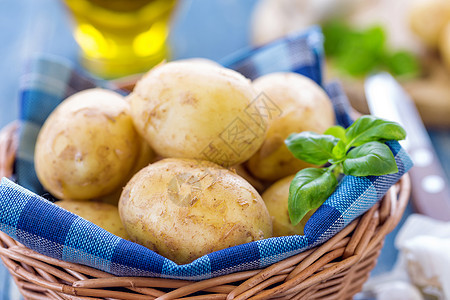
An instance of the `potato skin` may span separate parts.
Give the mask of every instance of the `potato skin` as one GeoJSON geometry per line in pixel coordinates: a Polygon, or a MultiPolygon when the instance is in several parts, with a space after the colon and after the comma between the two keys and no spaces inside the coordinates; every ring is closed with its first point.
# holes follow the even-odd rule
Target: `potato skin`
{"type": "Polygon", "coordinates": [[[441,34],[439,44],[439,48],[441,56],[448,71],[449,69],[450,71],[450,16],[448,20],[448,21],[444,27],[441,34]]]}
{"type": "Polygon", "coordinates": [[[274,181],[281,178],[295,173],[301,169],[314,166],[294,157],[285,145],[284,141],[290,134],[305,131],[312,131],[318,133],[322,133],[335,123],[335,114],[330,100],[323,90],[312,80],[304,76],[294,73],[271,73],[255,80],[253,84],[258,91],[264,92],[271,101],[278,107],[281,112],[279,116],[274,117],[268,121],[268,131],[265,139],[260,149],[247,161],[247,166],[251,173],[257,178],[270,181],[274,181]]]}
{"type": "Polygon", "coordinates": [[[119,204],[119,212],[125,228],[132,240],[149,248],[179,264],[186,264],[208,253],[240,244],[271,237],[272,233],[272,224],[266,207],[259,194],[251,185],[238,175],[211,162],[188,159],[169,158],[159,161],[143,169],[132,178],[123,191],[119,204]]]}
{"type": "Polygon", "coordinates": [[[440,37],[445,26],[450,19],[450,3],[446,0],[417,0],[410,6],[409,18],[410,26],[413,32],[428,46],[433,49],[437,49],[439,44],[440,37]]]}
{"type": "Polygon", "coordinates": [[[243,164],[239,164],[241,165],[236,165],[229,168],[230,170],[238,175],[244,179],[254,187],[259,193],[263,192],[266,187],[264,183],[254,177],[248,172],[243,164]]]}
{"type": "Polygon", "coordinates": [[[269,187],[262,195],[262,197],[266,205],[272,219],[273,229],[273,237],[296,235],[304,235],[304,226],[314,212],[315,210],[311,211],[295,226],[293,226],[290,220],[288,210],[288,201],[290,184],[295,176],[296,175],[292,175],[279,180],[269,187]]]}
{"type": "Polygon", "coordinates": [[[120,218],[117,207],[110,204],[103,203],[90,201],[71,201],[66,200],[62,201],[57,201],[55,204],[87,220],[108,231],[113,234],[125,239],[129,240],[129,237],[125,230],[120,218]]]}
{"type": "Polygon", "coordinates": [[[44,187],[57,198],[62,199],[82,200],[96,198],[106,195],[123,185],[131,176],[130,172],[139,158],[142,147],[142,139],[138,134],[129,113],[129,105],[122,96],[114,92],[100,89],[90,89],[78,93],[66,99],[53,111],[44,124],[38,136],[35,152],[35,167],[38,178],[44,187]]]}
{"type": "Polygon", "coordinates": [[[257,123],[247,110],[257,95],[250,81],[235,71],[207,63],[200,63],[184,61],[163,64],[156,67],[146,74],[136,85],[135,89],[128,97],[134,122],[141,135],[146,138],[153,149],[160,155],[164,157],[191,158],[211,161],[226,167],[241,163],[253,155],[263,142],[266,128],[257,123]]]}
{"type": "Polygon", "coordinates": [[[113,192],[101,197],[95,198],[94,200],[105,203],[111,204],[117,207],[123,189],[129,180],[139,171],[143,168],[147,166],[151,163],[155,161],[156,157],[153,151],[145,140],[141,138],[140,141],[141,146],[140,147],[139,155],[135,164],[131,171],[130,171],[128,176],[126,176],[126,180],[116,188],[113,192]]]}

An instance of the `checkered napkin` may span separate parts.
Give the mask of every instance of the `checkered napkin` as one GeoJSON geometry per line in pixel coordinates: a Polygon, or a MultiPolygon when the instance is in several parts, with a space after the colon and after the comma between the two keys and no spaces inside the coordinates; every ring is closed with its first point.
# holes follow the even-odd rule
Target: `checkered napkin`
{"type": "Polygon", "coordinates": [[[295,33],[258,48],[246,48],[231,54],[220,61],[221,64],[239,72],[248,78],[253,80],[262,75],[274,72],[295,72],[307,76],[322,86],[323,48],[323,37],[320,27],[314,26],[303,32],[295,33]]]}
{"type": "MultiPolygon", "coordinates": [[[[388,142],[398,164],[399,172],[391,175],[362,177],[345,176],[333,194],[316,212],[306,224],[303,236],[292,236],[271,238],[233,247],[208,254],[187,265],[179,265],[142,246],[120,238],[77,216],[59,207],[38,195],[44,192],[34,173],[33,160],[34,145],[39,129],[48,115],[61,100],[79,90],[93,87],[98,83],[75,72],[69,63],[54,58],[44,57],[35,61],[24,79],[21,95],[21,116],[22,125],[15,169],[18,185],[3,177],[0,186],[0,230],[33,250],[51,257],[90,266],[120,276],[144,276],[196,280],[200,280],[244,270],[262,268],[281,260],[323,243],[376,203],[386,192],[412,165],[411,160],[397,142],[388,142]]],[[[251,51],[240,52],[236,61],[228,62],[226,66],[232,66],[253,78],[271,71],[297,71],[321,83],[322,48],[320,31],[315,27],[306,32],[251,51]]],[[[346,127],[351,121],[348,115],[349,104],[338,83],[327,85],[327,90],[333,101],[338,121],[346,127]]]]}

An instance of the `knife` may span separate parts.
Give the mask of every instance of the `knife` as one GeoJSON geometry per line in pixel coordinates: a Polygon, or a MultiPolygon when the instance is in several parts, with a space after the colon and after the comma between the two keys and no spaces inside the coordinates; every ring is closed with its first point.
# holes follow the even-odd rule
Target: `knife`
{"type": "Polygon", "coordinates": [[[434,149],[429,136],[424,126],[421,118],[413,102],[397,81],[389,73],[380,73],[368,77],[365,82],[365,90],[366,98],[371,114],[381,118],[396,122],[403,126],[407,133],[406,140],[400,142],[403,147],[409,154],[414,162],[414,166],[409,171],[412,183],[412,198],[414,207],[416,211],[439,220],[450,221],[450,190],[448,185],[448,181],[434,149]]]}

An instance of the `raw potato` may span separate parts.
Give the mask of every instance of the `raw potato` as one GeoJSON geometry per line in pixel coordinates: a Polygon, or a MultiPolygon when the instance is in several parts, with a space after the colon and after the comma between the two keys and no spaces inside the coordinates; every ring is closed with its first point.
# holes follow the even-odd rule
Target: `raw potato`
{"type": "Polygon", "coordinates": [[[330,100],[323,90],[313,81],[301,75],[293,73],[273,73],[260,77],[254,81],[254,85],[257,90],[264,92],[267,96],[276,106],[280,114],[274,115],[268,122],[268,130],[266,138],[260,149],[249,159],[247,166],[251,173],[256,177],[265,180],[273,181],[295,173],[301,169],[308,167],[312,167],[312,165],[295,158],[290,152],[284,143],[284,141],[290,134],[305,131],[312,131],[318,133],[322,133],[336,122],[333,108],[330,100]]]}
{"type": "Polygon", "coordinates": [[[315,210],[311,211],[295,226],[293,226],[290,220],[288,210],[288,200],[290,183],[296,175],[292,175],[284,178],[276,182],[263,193],[262,197],[266,205],[272,219],[273,229],[273,237],[296,235],[304,235],[304,227],[306,223],[313,214],[315,210]]]}
{"type": "Polygon", "coordinates": [[[111,204],[117,207],[122,192],[124,187],[134,174],[135,174],[143,168],[147,166],[151,163],[157,159],[153,151],[145,140],[141,138],[141,148],[139,154],[138,160],[136,161],[135,165],[127,177],[126,181],[117,188],[116,190],[109,194],[95,199],[96,200],[105,203],[111,204]]]}
{"type": "Polygon", "coordinates": [[[125,239],[129,240],[129,237],[125,230],[120,218],[117,207],[109,204],[89,201],[69,201],[65,200],[63,201],[59,201],[55,203],[59,206],[87,220],[108,231],[113,234],[125,239]]]}
{"type": "Polygon", "coordinates": [[[443,29],[441,33],[441,38],[439,44],[439,48],[441,56],[447,68],[447,70],[450,70],[450,17],[448,21],[446,24],[443,29]]]}
{"type": "Polygon", "coordinates": [[[44,124],[37,139],[35,153],[35,165],[37,176],[44,187],[57,198],[62,199],[82,200],[102,197],[125,185],[126,181],[132,176],[131,172],[140,158],[141,150],[148,146],[142,145],[143,141],[136,131],[129,112],[129,105],[121,95],[111,91],[99,89],[90,89],[78,93],[66,99],[53,111],[44,124]]]}
{"type": "Polygon", "coordinates": [[[263,182],[255,178],[248,172],[243,164],[239,164],[231,167],[230,170],[234,172],[238,175],[240,176],[253,186],[260,194],[266,187],[263,182]]]}
{"type": "Polygon", "coordinates": [[[185,61],[165,63],[156,67],[146,74],[137,84],[134,90],[129,97],[133,119],[138,129],[158,154],[164,157],[192,158],[212,161],[226,167],[240,163],[248,159],[261,145],[264,139],[266,129],[252,113],[254,109],[259,113],[258,107],[252,104],[257,95],[250,82],[237,72],[208,63],[200,63],[185,61]]]}
{"type": "Polygon", "coordinates": [[[450,19],[450,2],[447,0],[416,0],[410,8],[410,25],[412,30],[425,44],[434,49],[438,48],[439,40],[444,27],[450,19]]]}
{"type": "Polygon", "coordinates": [[[251,185],[238,175],[211,162],[188,159],[169,158],[159,161],[143,169],[132,178],[123,191],[119,204],[119,212],[125,228],[132,240],[149,248],[179,264],[186,264],[208,253],[240,244],[271,237],[272,233],[272,227],[271,220],[264,203],[261,197],[251,185]]]}

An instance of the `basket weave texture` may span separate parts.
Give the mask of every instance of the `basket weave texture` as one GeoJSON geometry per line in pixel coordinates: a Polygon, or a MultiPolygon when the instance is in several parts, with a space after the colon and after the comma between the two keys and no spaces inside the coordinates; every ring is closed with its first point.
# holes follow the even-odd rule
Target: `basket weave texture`
{"type": "MultiPolygon", "coordinates": [[[[350,299],[361,290],[375,264],[381,250],[385,236],[395,228],[402,216],[410,195],[410,181],[407,173],[398,183],[390,188],[385,197],[362,216],[356,219],[336,235],[322,245],[281,261],[264,269],[240,272],[196,282],[180,280],[136,277],[120,277],[85,266],[54,259],[30,250],[0,231],[0,257],[12,276],[23,296],[28,299],[205,299],[350,299]]],[[[17,123],[13,123],[2,130],[0,134],[0,176],[11,176],[13,172],[13,165],[17,143],[17,123]]]]}

